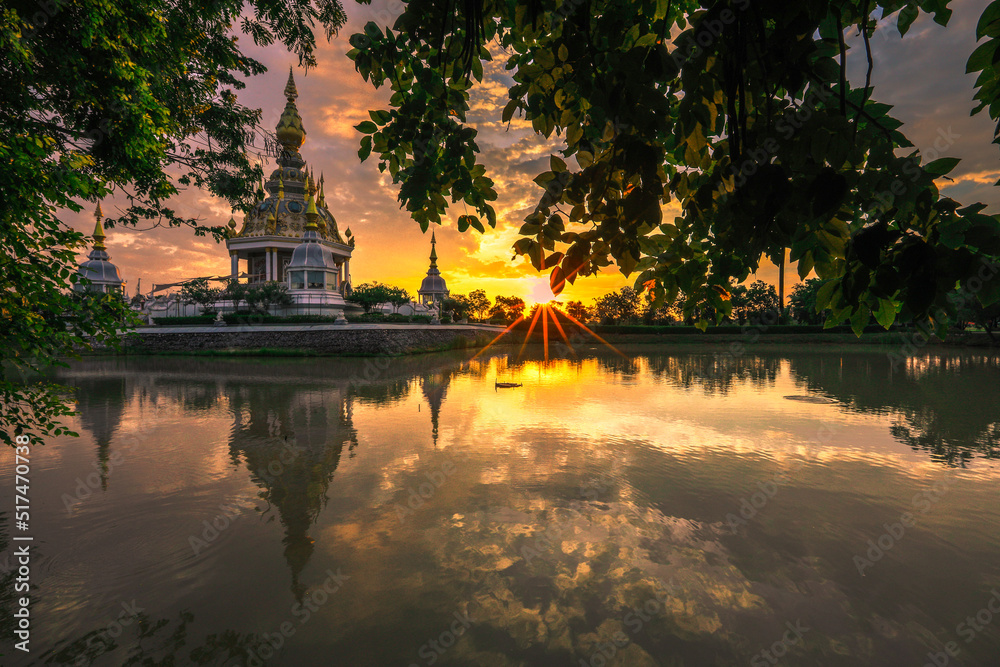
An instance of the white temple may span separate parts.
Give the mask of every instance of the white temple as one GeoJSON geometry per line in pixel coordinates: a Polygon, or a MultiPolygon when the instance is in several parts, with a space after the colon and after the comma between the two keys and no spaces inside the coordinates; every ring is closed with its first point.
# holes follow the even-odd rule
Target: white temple
{"type": "Polygon", "coordinates": [[[355,241],[348,228],[342,237],[335,219],[326,207],[323,176],[317,183],[299,151],[307,136],[294,101],[298,95],[291,70],[284,92],[287,102],[276,128],[276,135],[282,149],[275,169],[260,191],[261,200],[245,217],[243,227],[226,241],[231,259],[231,276],[238,279],[242,274],[250,284],[271,281],[286,282],[298,312],[327,315],[342,313],[351,289],[350,260],[355,241]],[[315,213],[315,225],[310,234],[308,220],[311,211],[315,213]],[[309,261],[294,265],[296,254],[309,261]],[[307,244],[309,248],[300,252],[300,247],[307,244]]]}
{"type": "Polygon", "coordinates": [[[448,298],[450,293],[437,265],[436,242],[434,232],[432,232],[430,262],[430,266],[418,292],[419,304],[428,307],[435,307],[440,308],[441,303],[448,298]]]}
{"type": "MultiPolygon", "coordinates": [[[[236,220],[230,218],[226,244],[231,260],[229,278],[252,284],[271,282],[286,283],[293,305],[271,309],[274,315],[312,315],[335,316],[339,324],[345,322],[343,314],[362,313],[361,307],[349,301],[352,290],[350,262],[356,241],[348,227],[342,235],[337,222],[326,206],[323,175],[317,181],[299,151],[307,135],[295,102],[298,95],[291,70],[284,91],[286,105],[276,126],[276,137],[281,147],[276,168],[258,190],[259,200],[246,217],[238,232],[236,220]]],[[[436,319],[450,293],[437,265],[436,238],[432,232],[430,266],[417,292],[417,299],[397,308],[385,303],[378,311],[403,315],[428,315],[436,319]]],[[[103,240],[102,214],[98,203],[93,250],[77,272],[91,281],[86,287],[79,282],[74,289],[123,293],[125,285],[117,266],[111,264],[103,240]]],[[[159,317],[200,315],[201,307],[181,299],[179,291],[155,296],[163,290],[182,287],[190,281],[155,285],[148,295],[135,294],[131,304],[150,324],[159,317]]],[[[232,312],[239,304],[221,300],[210,310],[221,313],[232,312]]],[[[221,276],[209,279],[224,283],[226,278],[221,276]]]]}
{"type": "Polygon", "coordinates": [[[96,220],[95,229],[93,234],[94,242],[87,260],[80,265],[77,272],[80,277],[88,280],[90,284],[85,284],[81,281],[75,283],[73,289],[79,291],[124,294],[125,283],[117,266],[109,261],[110,257],[104,244],[105,234],[102,223],[103,213],[98,202],[94,215],[96,220]]]}

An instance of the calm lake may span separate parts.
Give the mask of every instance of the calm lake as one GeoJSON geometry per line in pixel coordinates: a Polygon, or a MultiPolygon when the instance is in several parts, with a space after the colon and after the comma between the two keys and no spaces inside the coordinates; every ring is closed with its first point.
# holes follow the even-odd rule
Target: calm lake
{"type": "Polygon", "coordinates": [[[4,566],[3,665],[551,666],[997,665],[1000,643],[1000,357],[976,351],[929,352],[893,366],[885,349],[763,346],[736,358],[706,347],[642,348],[576,350],[580,357],[542,361],[537,350],[499,349],[472,361],[470,351],[391,359],[240,359],[193,357],[86,359],[59,373],[63,383],[77,388],[79,416],[70,422],[81,437],[54,437],[31,453],[31,654],[12,650],[14,452],[3,452],[0,560],[4,566]],[[496,381],[523,383],[521,388],[495,389],[496,381]]]}

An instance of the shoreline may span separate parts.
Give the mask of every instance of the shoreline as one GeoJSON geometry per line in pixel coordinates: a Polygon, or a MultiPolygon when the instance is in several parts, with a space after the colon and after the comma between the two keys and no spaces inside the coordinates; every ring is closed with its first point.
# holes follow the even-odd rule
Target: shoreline
{"type": "MultiPolygon", "coordinates": [[[[323,324],[285,325],[277,324],[233,327],[184,326],[139,328],[126,334],[120,351],[105,347],[83,352],[85,356],[124,356],[141,355],[164,356],[267,357],[395,357],[484,347],[504,331],[504,327],[484,324],[423,325],[419,324],[323,324]]],[[[691,350],[726,351],[737,354],[751,353],[758,346],[770,352],[785,347],[813,347],[821,349],[870,347],[889,353],[902,353],[910,357],[915,350],[1000,349],[984,332],[951,332],[944,341],[936,338],[921,342],[919,332],[903,330],[868,332],[859,337],[845,332],[797,332],[786,330],[779,333],[739,332],[731,329],[703,332],[680,327],[652,332],[601,332],[602,326],[596,326],[596,335],[579,330],[566,332],[572,347],[604,347],[602,340],[614,346],[658,346],[691,350]]],[[[525,344],[525,331],[515,329],[495,343],[496,348],[525,344]]],[[[569,351],[561,336],[550,329],[549,346],[561,354],[569,351]]],[[[526,344],[533,348],[545,346],[541,332],[536,329],[526,344]]]]}

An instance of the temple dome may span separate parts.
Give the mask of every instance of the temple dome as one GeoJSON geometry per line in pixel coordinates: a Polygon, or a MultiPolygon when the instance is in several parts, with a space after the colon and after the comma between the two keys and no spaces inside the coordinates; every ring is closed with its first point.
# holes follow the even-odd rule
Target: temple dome
{"type": "Polygon", "coordinates": [[[289,263],[289,269],[338,269],[332,252],[330,248],[320,243],[315,231],[307,230],[302,241],[294,250],[289,263]]]}
{"type": "Polygon", "coordinates": [[[431,246],[430,265],[426,275],[421,284],[418,293],[421,303],[425,305],[439,303],[443,300],[448,298],[450,293],[442,276],[437,266],[436,241],[435,235],[432,231],[431,246]]]}
{"type": "Polygon", "coordinates": [[[124,289],[124,281],[118,267],[109,261],[110,257],[104,245],[105,234],[102,223],[103,214],[99,202],[94,213],[96,221],[94,235],[94,243],[87,260],[79,266],[77,273],[81,278],[85,278],[91,282],[85,285],[81,280],[72,287],[77,291],[85,291],[122,293],[124,289]]]}
{"type": "Polygon", "coordinates": [[[438,271],[437,275],[429,273],[423,280],[420,287],[419,292],[428,292],[444,293],[448,292],[445,281],[438,271]]]}

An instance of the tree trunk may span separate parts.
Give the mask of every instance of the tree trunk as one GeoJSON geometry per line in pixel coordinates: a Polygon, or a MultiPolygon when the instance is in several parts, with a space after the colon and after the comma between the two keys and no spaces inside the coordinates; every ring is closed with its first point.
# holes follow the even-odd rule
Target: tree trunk
{"type": "Polygon", "coordinates": [[[785,250],[783,247],[778,267],[779,271],[779,283],[778,287],[779,303],[779,320],[783,316],[785,307],[784,290],[784,279],[785,257],[785,250]]]}

